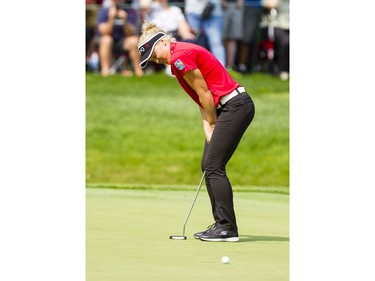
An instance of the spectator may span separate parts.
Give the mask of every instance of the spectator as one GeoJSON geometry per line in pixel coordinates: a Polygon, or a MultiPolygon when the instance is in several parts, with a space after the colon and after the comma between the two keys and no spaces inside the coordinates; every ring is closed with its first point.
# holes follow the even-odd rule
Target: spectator
{"type": "Polygon", "coordinates": [[[94,71],[96,67],[99,67],[96,65],[90,65],[90,58],[91,60],[93,55],[97,55],[97,52],[95,44],[95,38],[96,20],[98,11],[101,4],[101,1],[97,0],[86,0],[86,70],[89,70],[94,71]]]}
{"type": "Polygon", "coordinates": [[[172,34],[180,41],[193,40],[195,39],[195,35],[191,31],[190,26],[186,20],[181,8],[169,4],[169,0],[140,0],[140,7],[142,11],[142,19],[146,22],[151,22],[157,25],[162,27],[167,33],[172,34]]]}
{"type": "Polygon", "coordinates": [[[247,73],[248,69],[252,70],[253,65],[255,61],[256,50],[257,44],[257,31],[258,33],[262,12],[262,0],[244,0],[243,29],[244,35],[241,44],[240,49],[239,60],[238,71],[242,73],[247,73]]]}
{"type": "Polygon", "coordinates": [[[223,37],[225,46],[226,54],[226,67],[228,70],[233,68],[235,61],[237,50],[237,41],[243,38],[243,25],[242,21],[243,15],[243,0],[223,0],[222,4],[224,13],[224,24],[223,37]]]}
{"type": "Polygon", "coordinates": [[[268,34],[268,25],[271,23],[273,27],[274,44],[275,54],[275,59],[279,74],[281,80],[289,80],[289,0],[264,0],[264,7],[270,10],[274,9],[274,17],[263,16],[261,24],[262,38],[267,38],[268,34]]]}
{"type": "MultiPolygon", "coordinates": [[[[101,71],[101,76],[109,76],[113,51],[118,52],[127,51],[134,71],[137,76],[143,76],[143,70],[139,67],[140,55],[137,48],[139,37],[136,33],[136,26],[137,20],[132,12],[130,13],[124,8],[125,0],[111,0],[110,7],[106,7],[103,5],[98,14],[97,23],[97,30],[100,37],[99,40],[99,52],[101,71]]],[[[128,75],[132,74],[130,71],[122,74],[128,75]]]]}
{"type": "Polygon", "coordinates": [[[195,32],[204,32],[207,36],[207,41],[209,49],[220,62],[225,67],[225,49],[222,41],[223,35],[223,29],[224,21],[223,12],[221,4],[221,0],[185,0],[185,14],[187,18],[188,22],[195,32]],[[205,12],[203,16],[201,15],[205,12]]]}

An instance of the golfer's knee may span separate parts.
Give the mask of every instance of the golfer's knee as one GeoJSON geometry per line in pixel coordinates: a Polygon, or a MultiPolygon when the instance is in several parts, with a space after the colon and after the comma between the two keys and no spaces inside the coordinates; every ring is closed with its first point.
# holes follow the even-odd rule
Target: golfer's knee
{"type": "Polygon", "coordinates": [[[225,166],[219,165],[210,161],[202,161],[201,166],[202,172],[206,171],[206,176],[208,176],[211,174],[225,174],[225,166]]]}

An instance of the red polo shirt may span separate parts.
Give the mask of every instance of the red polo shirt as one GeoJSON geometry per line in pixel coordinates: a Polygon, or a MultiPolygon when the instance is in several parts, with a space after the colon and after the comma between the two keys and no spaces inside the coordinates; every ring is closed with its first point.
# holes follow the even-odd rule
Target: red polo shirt
{"type": "Polygon", "coordinates": [[[182,42],[171,42],[170,48],[171,54],[171,68],[172,74],[176,76],[180,84],[184,89],[198,105],[202,107],[199,101],[199,98],[197,94],[183,78],[187,71],[198,69],[200,70],[213,96],[215,106],[218,105],[220,98],[230,93],[238,87],[240,86],[228,73],[221,63],[214,57],[214,55],[204,48],[194,44],[182,42]]]}

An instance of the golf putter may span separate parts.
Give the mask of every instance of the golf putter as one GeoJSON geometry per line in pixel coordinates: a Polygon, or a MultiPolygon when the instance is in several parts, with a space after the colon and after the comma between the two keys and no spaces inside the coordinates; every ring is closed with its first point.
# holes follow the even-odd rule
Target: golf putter
{"type": "Polygon", "coordinates": [[[200,182],[198,188],[193,202],[189,212],[185,220],[183,227],[183,232],[182,236],[174,235],[175,236],[171,236],[168,238],[175,240],[185,240],[188,238],[185,235],[185,231],[186,225],[190,216],[191,213],[194,206],[200,190],[203,182],[206,171],[204,171],[200,182]]]}

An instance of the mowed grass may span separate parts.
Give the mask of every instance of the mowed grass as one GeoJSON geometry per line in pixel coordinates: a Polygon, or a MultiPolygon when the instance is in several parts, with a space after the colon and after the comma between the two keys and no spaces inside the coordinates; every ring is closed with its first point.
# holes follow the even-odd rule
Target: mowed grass
{"type": "Polygon", "coordinates": [[[235,243],[220,242],[220,243],[198,241],[192,237],[194,233],[205,229],[212,221],[208,196],[203,186],[195,205],[186,229],[187,240],[183,241],[170,240],[169,235],[182,235],[182,226],[195,195],[193,190],[176,191],[86,188],[86,218],[87,222],[86,241],[86,281],[137,281],[162,280],[166,281],[217,280],[244,280],[278,281],[289,280],[289,195],[269,193],[245,192],[234,192],[234,199],[241,242],[235,243]],[[229,256],[231,260],[229,264],[223,264],[219,261],[223,255],[229,256]]]}
{"type": "MultiPolygon", "coordinates": [[[[117,75],[105,78],[88,74],[86,78],[86,172],[88,184],[104,183],[123,184],[161,184],[196,185],[196,172],[200,170],[200,162],[204,139],[199,109],[179,85],[175,78],[160,73],[142,77],[124,77],[117,75]]],[[[260,74],[243,76],[234,74],[236,80],[246,87],[255,102],[256,110],[255,119],[244,136],[236,152],[227,166],[227,171],[233,185],[250,186],[289,186],[289,84],[269,75],[260,74]]]]}

